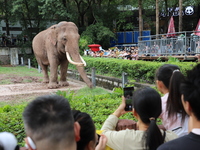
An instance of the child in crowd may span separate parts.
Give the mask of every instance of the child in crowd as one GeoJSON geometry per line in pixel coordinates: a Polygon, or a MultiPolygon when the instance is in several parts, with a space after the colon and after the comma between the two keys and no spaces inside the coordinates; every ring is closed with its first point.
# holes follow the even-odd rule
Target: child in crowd
{"type": "Polygon", "coordinates": [[[171,131],[164,131],[159,129],[156,123],[157,119],[160,115],[162,110],[161,105],[161,99],[159,94],[153,89],[149,87],[145,87],[147,88],[138,89],[134,92],[133,97],[133,108],[132,112],[138,121],[137,124],[137,130],[133,129],[128,129],[119,131],[115,131],[116,126],[120,116],[128,112],[124,110],[125,106],[125,100],[123,96],[122,100],[122,104],[116,109],[114,113],[107,118],[101,129],[108,139],[107,145],[113,149],[124,150],[134,150],[143,149],[156,150],[157,147],[166,141],[168,141],[177,138],[177,135],[171,131]]]}
{"type": "Polygon", "coordinates": [[[186,78],[182,83],[180,87],[180,89],[182,96],[182,103],[184,107],[185,110],[190,117],[189,122],[189,134],[185,136],[179,138],[175,140],[173,140],[162,145],[157,149],[160,150],[199,150],[200,146],[200,99],[200,64],[196,65],[191,71],[188,72],[186,78]]]}
{"type": "Polygon", "coordinates": [[[138,51],[134,51],[131,56],[132,58],[132,60],[138,60],[138,51]]]}
{"type": "Polygon", "coordinates": [[[163,125],[166,129],[167,130],[171,130],[173,131],[180,137],[184,135],[188,134],[188,116],[185,111],[181,102],[181,94],[179,90],[179,89],[181,82],[184,78],[183,74],[180,72],[180,68],[178,66],[170,64],[165,64],[158,69],[156,73],[156,84],[159,91],[165,95],[161,98],[162,100],[162,112],[160,117],[161,117],[163,125]]]}
{"type": "Polygon", "coordinates": [[[80,139],[77,143],[77,150],[105,150],[107,139],[104,135],[100,135],[102,136],[98,139],[98,135],[97,137],[95,126],[93,121],[89,114],[82,112],[81,112],[77,110],[72,110],[73,115],[74,117],[74,121],[77,121],[80,125],[81,129],[80,130],[80,139]]]}
{"type": "Polygon", "coordinates": [[[79,134],[80,128],[79,123],[75,122],[74,121],[69,102],[63,97],[56,95],[45,95],[47,96],[42,96],[37,98],[28,104],[23,113],[23,118],[25,127],[25,131],[27,136],[25,139],[26,145],[29,150],[76,150],[76,143],[80,138],[79,134]]]}

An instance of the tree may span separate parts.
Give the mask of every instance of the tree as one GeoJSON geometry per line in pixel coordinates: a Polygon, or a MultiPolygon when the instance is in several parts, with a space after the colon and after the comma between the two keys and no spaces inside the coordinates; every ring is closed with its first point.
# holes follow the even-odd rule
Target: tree
{"type": "Polygon", "coordinates": [[[176,0],[164,0],[162,4],[160,4],[162,11],[164,11],[165,14],[167,14],[165,20],[165,22],[163,28],[163,32],[166,33],[168,28],[168,23],[170,19],[173,14],[173,13],[178,5],[178,1],[176,0]]]}
{"type": "Polygon", "coordinates": [[[11,3],[12,5],[12,0],[4,0],[0,1],[0,11],[2,15],[1,14],[2,20],[4,20],[6,24],[6,34],[9,35],[10,35],[9,26],[11,22],[12,18],[11,9],[12,11],[12,7],[11,3]]]}
{"type": "Polygon", "coordinates": [[[183,1],[181,0],[179,0],[179,32],[183,31],[182,30],[182,15],[183,5],[183,1]]]}
{"type": "Polygon", "coordinates": [[[118,16],[117,21],[117,29],[118,31],[123,30],[123,31],[132,30],[134,29],[134,26],[133,21],[131,21],[127,22],[127,18],[131,19],[130,18],[132,17],[133,13],[132,11],[123,11],[125,12],[121,12],[118,16]]]}
{"type": "MultiPolygon", "coordinates": [[[[115,36],[115,34],[108,28],[102,25],[104,24],[101,23],[95,23],[97,24],[93,24],[87,27],[87,29],[81,34],[81,38],[86,40],[88,44],[100,44],[104,47],[108,48],[110,43],[108,42],[110,42],[110,38],[114,38],[115,36]]],[[[83,39],[82,41],[84,41],[83,39]]]]}
{"type": "Polygon", "coordinates": [[[156,35],[160,34],[159,33],[159,0],[156,0],[156,35]]]}
{"type": "Polygon", "coordinates": [[[52,22],[69,21],[72,17],[72,16],[69,12],[68,7],[72,6],[71,5],[71,3],[65,0],[38,0],[38,1],[40,5],[38,6],[39,14],[40,15],[43,17],[41,18],[52,22]]]}
{"type": "Polygon", "coordinates": [[[138,0],[139,12],[139,36],[142,36],[143,27],[143,23],[142,10],[143,9],[142,4],[142,0],[138,0]]]}
{"type": "MultiPolygon", "coordinates": [[[[13,3],[12,16],[16,19],[13,19],[13,22],[18,23],[18,22],[21,24],[22,28],[22,36],[27,35],[30,41],[31,39],[32,41],[33,36],[40,31],[41,27],[42,27],[43,30],[46,26],[43,24],[41,24],[42,20],[42,16],[39,14],[39,10],[38,8],[41,4],[40,2],[36,0],[37,1],[21,0],[15,0],[13,3]]],[[[46,21],[45,24],[47,24],[46,21]]]]}
{"type": "Polygon", "coordinates": [[[77,8],[78,16],[78,25],[79,27],[83,27],[85,22],[84,21],[85,14],[86,14],[89,9],[90,9],[92,4],[93,4],[93,0],[85,0],[87,1],[81,0],[74,0],[75,3],[77,8]]]}

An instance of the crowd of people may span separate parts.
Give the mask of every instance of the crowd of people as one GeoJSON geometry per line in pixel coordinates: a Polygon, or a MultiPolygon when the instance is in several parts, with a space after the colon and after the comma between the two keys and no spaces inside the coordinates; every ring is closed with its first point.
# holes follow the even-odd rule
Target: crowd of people
{"type": "Polygon", "coordinates": [[[1,46],[15,46],[17,44],[22,43],[26,43],[28,41],[28,37],[26,35],[22,36],[23,35],[16,35],[12,34],[10,35],[6,35],[4,32],[1,36],[1,46]]]}
{"type": "Polygon", "coordinates": [[[84,51],[84,55],[87,56],[98,57],[113,58],[125,59],[132,60],[138,60],[139,56],[138,55],[138,47],[123,47],[125,48],[121,50],[119,49],[117,48],[119,47],[115,47],[115,48],[106,50],[92,51],[91,49],[85,50],[84,51]]]}
{"type": "Polygon", "coordinates": [[[146,55],[153,56],[185,56],[183,55],[191,56],[195,56],[199,54],[200,52],[200,36],[198,35],[199,33],[195,31],[192,31],[191,34],[187,33],[180,33],[175,36],[168,37],[165,35],[160,36],[162,37],[157,37],[152,39],[148,41],[143,41],[139,43],[140,51],[141,55],[146,56],[146,55]]]}
{"type": "MultiPolygon", "coordinates": [[[[180,69],[177,65],[168,64],[164,64],[155,72],[155,78],[157,89],[163,94],[162,98],[156,90],[150,87],[139,88],[133,92],[132,102],[133,108],[131,111],[125,111],[125,97],[122,96],[122,102],[119,106],[105,121],[100,131],[97,131],[91,116],[87,113],[71,109],[70,104],[64,97],[56,95],[49,95],[39,96],[28,104],[23,113],[23,118],[26,135],[25,141],[26,145],[24,149],[31,150],[190,150],[188,149],[198,150],[200,146],[200,77],[200,64],[198,64],[188,71],[185,77],[182,73],[180,69]],[[124,119],[119,119],[124,113],[132,112],[133,116],[138,120],[136,121],[124,119]],[[158,126],[157,123],[158,118],[162,118],[162,126],[158,126]]],[[[7,132],[2,132],[0,135],[0,150],[19,150],[15,136],[11,133],[7,132]]]]}

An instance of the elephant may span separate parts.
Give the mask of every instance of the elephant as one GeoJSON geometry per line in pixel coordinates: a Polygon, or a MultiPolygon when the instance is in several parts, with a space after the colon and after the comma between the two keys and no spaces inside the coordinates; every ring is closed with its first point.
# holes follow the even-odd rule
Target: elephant
{"type": "Polygon", "coordinates": [[[93,88],[92,84],[85,71],[84,68],[86,65],[86,63],[79,53],[79,40],[80,36],[78,32],[78,27],[72,22],[71,22],[62,21],[57,24],[53,25],[45,30],[44,30],[40,32],[33,38],[32,45],[33,51],[35,56],[38,63],[41,67],[44,75],[43,82],[44,83],[48,83],[48,88],[53,89],[57,88],[61,86],[68,86],[69,84],[67,81],[67,77],[68,63],[71,63],[75,65],[79,73],[83,80],[87,85],[88,87],[93,88]],[[58,68],[60,65],[60,80],[58,83],[58,68]],[[48,66],[50,66],[50,77],[49,79],[48,72],[48,66]]]}

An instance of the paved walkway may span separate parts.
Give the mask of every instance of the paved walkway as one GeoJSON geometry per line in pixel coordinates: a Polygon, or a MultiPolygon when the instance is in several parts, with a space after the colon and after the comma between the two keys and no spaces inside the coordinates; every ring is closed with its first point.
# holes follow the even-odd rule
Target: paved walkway
{"type": "Polygon", "coordinates": [[[39,83],[26,83],[22,84],[22,83],[17,84],[1,85],[0,86],[0,101],[8,99],[8,100],[10,99],[9,97],[24,95],[40,95],[56,93],[58,90],[62,91],[75,90],[75,91],[87,86],[84,82],[77,81],[72,79],[69,79],[68,82],[69,82],[69,86],[57,88],[58,89],[48,89],[47,84],[39,83]]]}

